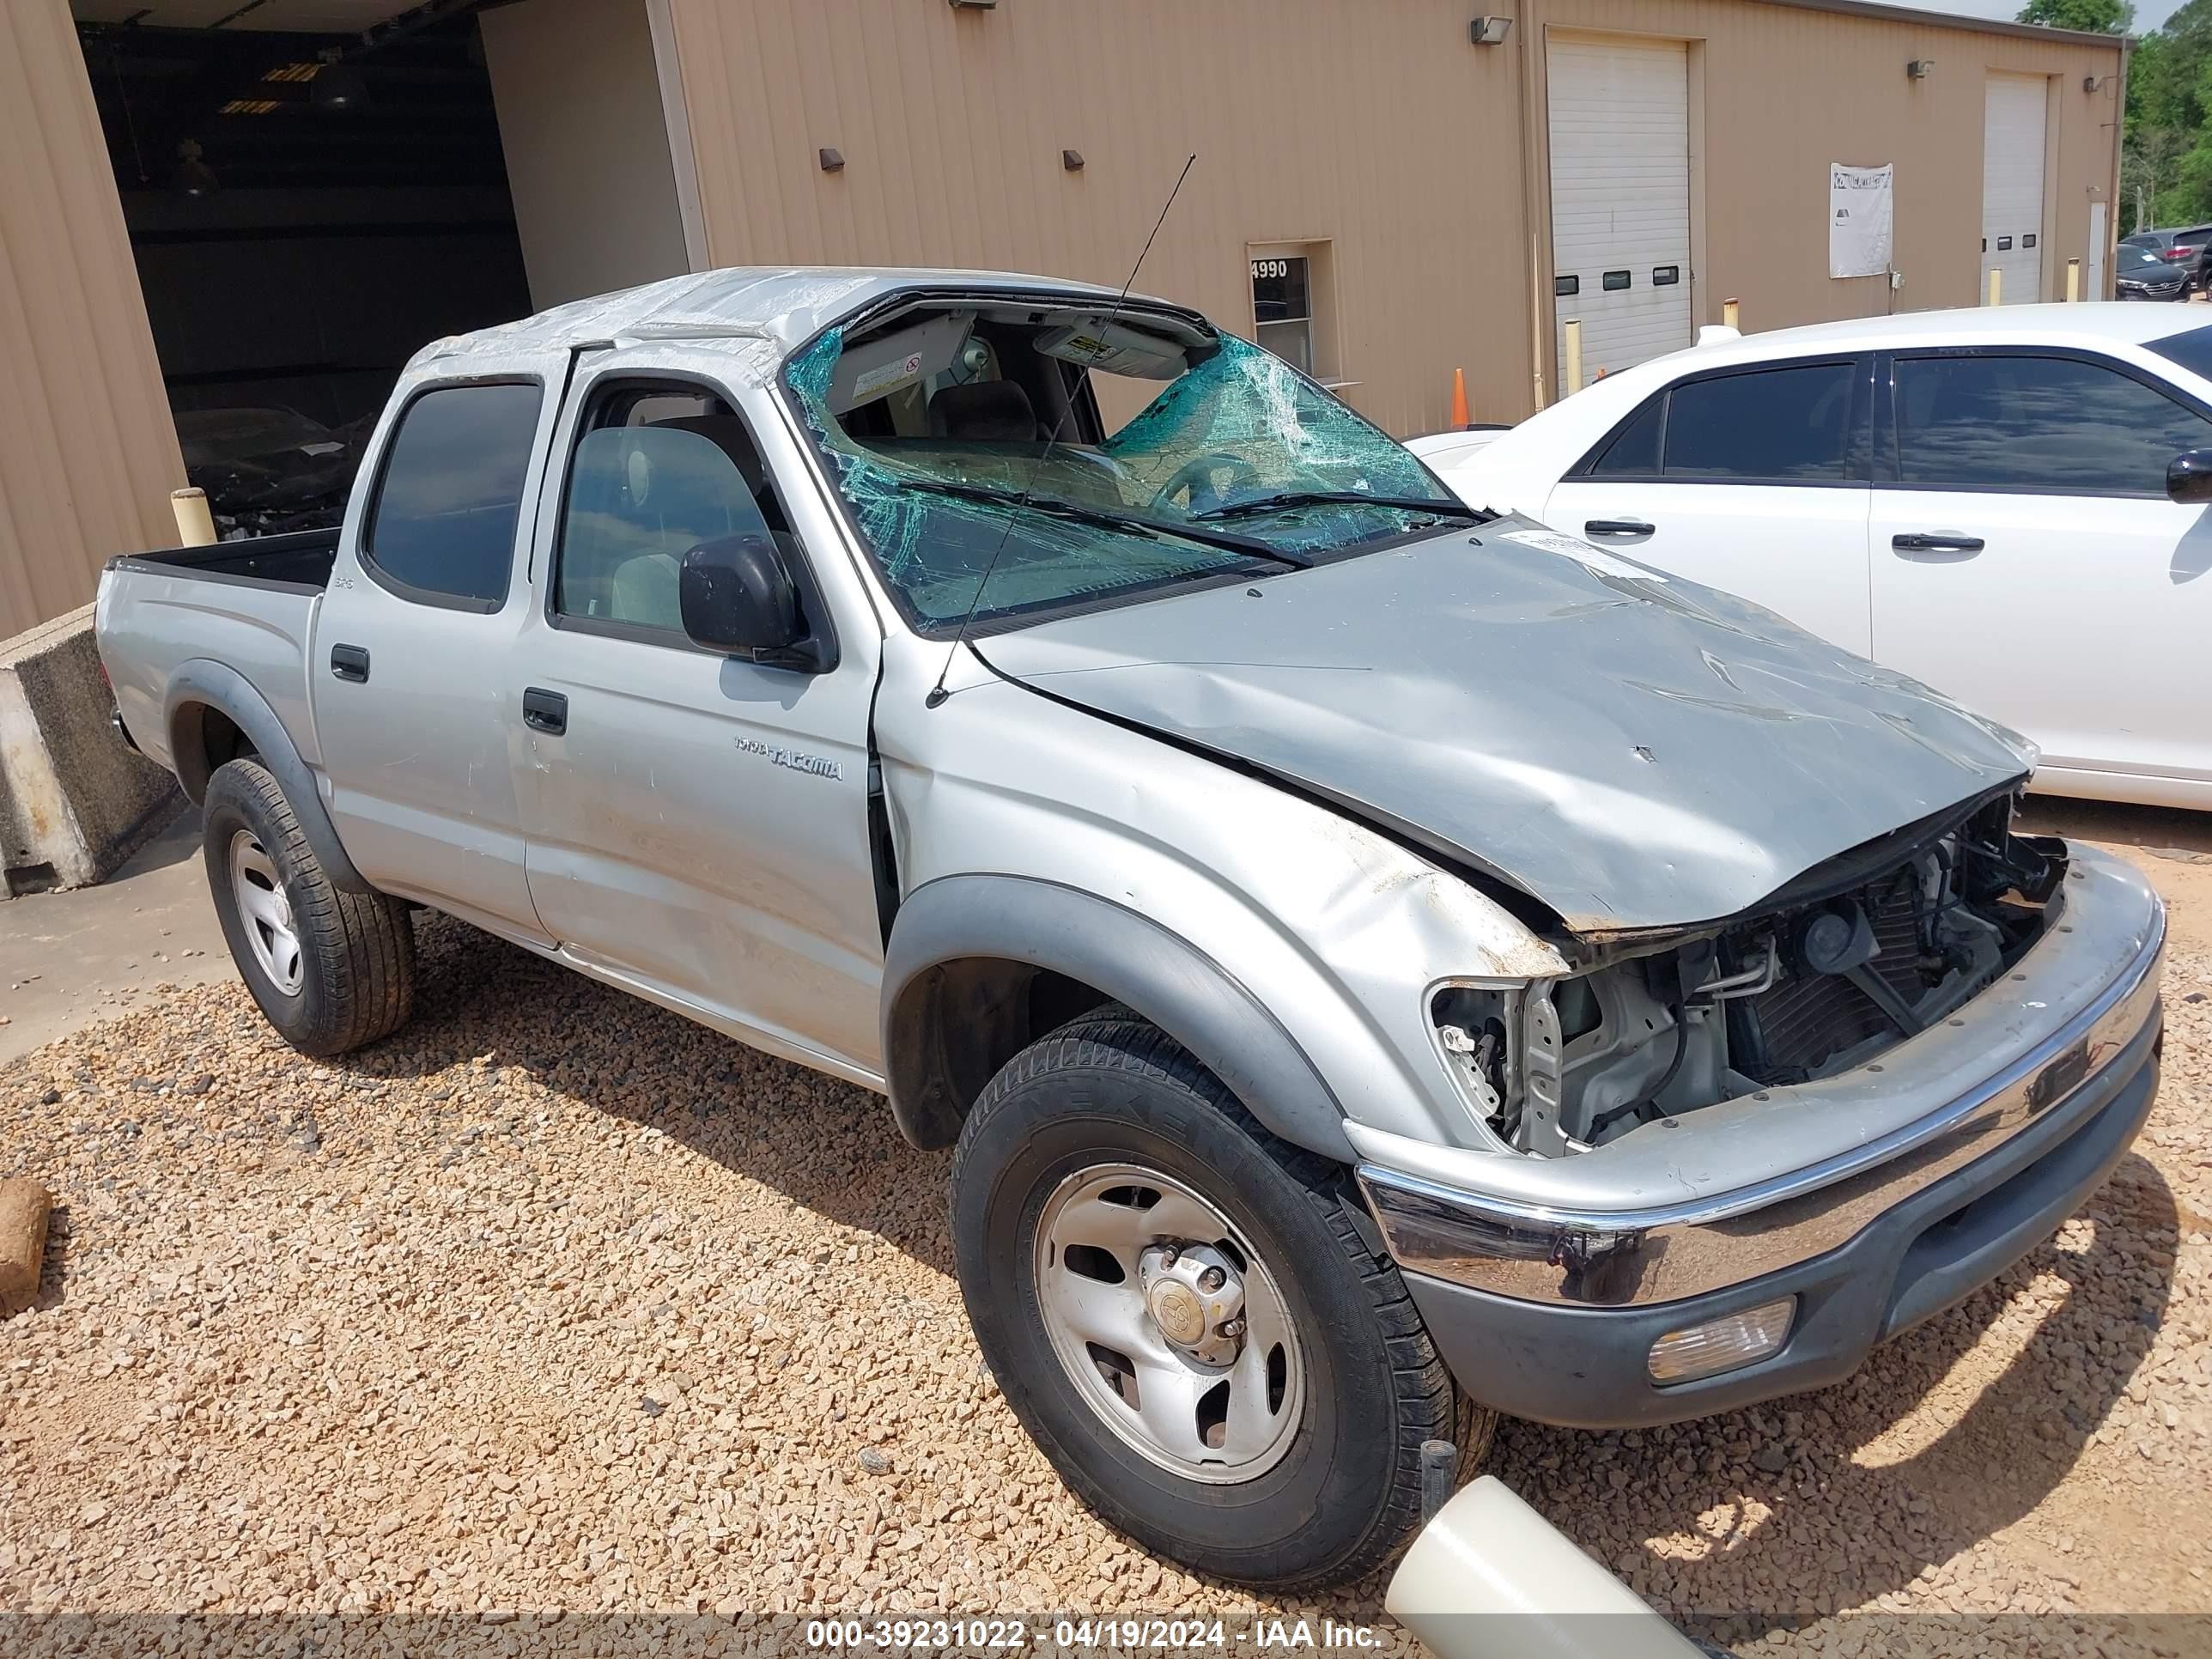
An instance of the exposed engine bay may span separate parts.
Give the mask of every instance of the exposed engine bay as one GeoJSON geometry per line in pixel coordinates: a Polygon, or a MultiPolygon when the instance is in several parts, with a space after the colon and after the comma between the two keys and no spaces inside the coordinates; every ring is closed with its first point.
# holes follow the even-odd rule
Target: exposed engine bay
{"type": "Polygon", "coordinates": [[[1756,914],[1668,941],[1628,941],[1581,951],[1589,971],[1523,988],[1453,985],[1438,991],[1431,1007],[1438,1042],[1471,1102],[1501,1138],[1515,1149],[1547,1158],[1586,1152],[1646,1125],[1747,1094],[1820,1079],[1877,1060],[1887,1049],[1945,1018],[1996,980],[2041,936],[2066,868],[2063,842],[2011,834],[2012,797],[1985,802],[1946,830],[1856,850],[1791,883],[1756,914]]]}

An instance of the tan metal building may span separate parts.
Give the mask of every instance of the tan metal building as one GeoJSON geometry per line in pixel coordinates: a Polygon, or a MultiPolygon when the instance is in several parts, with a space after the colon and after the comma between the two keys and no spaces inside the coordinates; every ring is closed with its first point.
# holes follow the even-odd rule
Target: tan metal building
{"type": "Polygon", "coordinates": [[[378,258],[417,258],[420,287],[382,278],[374,301],[316,319],[323,337],[374,310],[391,333],[443,331],[454,272],[515,264],[509,288],[486,276],[469,303],[517,310],[708,264],[815,262],[999,265],[1119,284],[1188,155],[1198,158],[1139,280],[1297,358],[1383,427],[1404,434],[1446,424],[1454,369],[1463,369],[1475,420],[1514,421],[1559,393],[1559,323],[1577,318],[1591,373],[1685,344],[1735,297],[1747,328],[1980,301],[1996,266],[2008,302],[2108,290],[2126,49],[2117,39],[1954,19],[1858,0],[9,0],[0,24],[0,87],[13,138],[0,179],[0,362],[10,375],[12,441],[0,444],[0,636],[82,600],[108,553],[161,538],[181,460],[166,410],[323,398],[334,422],[374,395],[389,342],[331,363],[253,356],[271,297],[204,274],[203,252],[227,234],[145,161],[147,53],[191,46],[245,74],[198,81],[250,95],[149,121],[234,179],[274,182],[224,191],[221,222],[283,241],[288,265],[378,226],[378,258]],[[418,182],[382,166],[350,230],[321,173],[281,167],[284,143],[344,148],[323,95],[349,70],[398,115],[398,56],[451,42],[453,95],[481,97],[498,170],[471,186],[499,198],[501,247],[425,240],[423,204],[449,182],[434,160],[418,182]],[[1893,170],[1890,258],[1877,275],[1831,276],[1831,165],[1893,170]]]}

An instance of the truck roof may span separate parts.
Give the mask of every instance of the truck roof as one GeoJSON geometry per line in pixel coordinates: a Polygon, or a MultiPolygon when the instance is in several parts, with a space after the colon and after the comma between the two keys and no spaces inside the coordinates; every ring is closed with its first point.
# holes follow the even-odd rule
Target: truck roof
{"type": "Polygon", "coordinates": [[[460,357],[556,351],[603,341],[643,338],[753,342],[756,349],[735,353],[764,381],[785,356],[826,326],[902,291],[941,288],[1114,298],[1116,291],[1083,283],[1017,273],[955,269],[872,267],[739,267],[690,274],[555,307],[527,318],[435,341],[415,355],[410,371],[460,357]]]}

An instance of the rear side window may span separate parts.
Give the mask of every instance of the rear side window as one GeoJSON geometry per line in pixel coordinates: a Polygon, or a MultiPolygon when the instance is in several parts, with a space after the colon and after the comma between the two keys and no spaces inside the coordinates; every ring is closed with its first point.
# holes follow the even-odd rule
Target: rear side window
{"type": "Polygon", "coordinates": [[[1647,477],[1658,471],[1660,436],[1667,394],[1663,392],[1648,400],[1619,430],[1589,471],[1595,477],[1619,476],[1647,477]]]}
{"type": "Polygon", "coordinates": [[[2167,464],[2182,451],[2212,446],[2212,423],[2153,387],[2110,368],[2074,359],[1996,355],[1980,356],[1899,358],[1894,368],[1899,473],[1901,483],[1928,487],[2106,495],[2163,496],[2167,464]]]}
{"type": "Polygon", "coordinates": [[[541,403],[541,389],[533,383],[491,383],[434,388],[409,404],[392,439],[361,548],[365,565],[404,599],[489,611],[498,610],[507,595],[520,507],[541,403]]]}
{"type": "Polygon", "coordinates": [[[1792,367],[1687,382],[1671,390],[1665,426],[1663,469],[1668,477],[1798,483],[1843,483],[1848,475],[1853,365],[1838,362],[1792,367]]]}

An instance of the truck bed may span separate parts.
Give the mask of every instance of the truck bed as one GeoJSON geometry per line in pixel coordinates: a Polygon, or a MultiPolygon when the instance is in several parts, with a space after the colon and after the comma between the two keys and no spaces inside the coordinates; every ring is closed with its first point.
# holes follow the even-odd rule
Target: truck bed
{"type": "Polygon", "coordinates": [[[334,562],[340,532],[330,527],[122,556],[111,562],[110,568],[145,569],[171,574],[264,582],[319,591],[326,586],[334,562]]]}
{"type": "Polygon", "coordinates": [[[318,606],[335,562],[339,531],[325,529],[122,556],[111,560],[100,579],[97,636],[121,717],[132,738],[152,760],[172,766],[167,719],[178,670],[191,661],[222,665],[245,677],[282,720],[311,766],[319,764],[308,705],[307,651],[318,606]]]}

